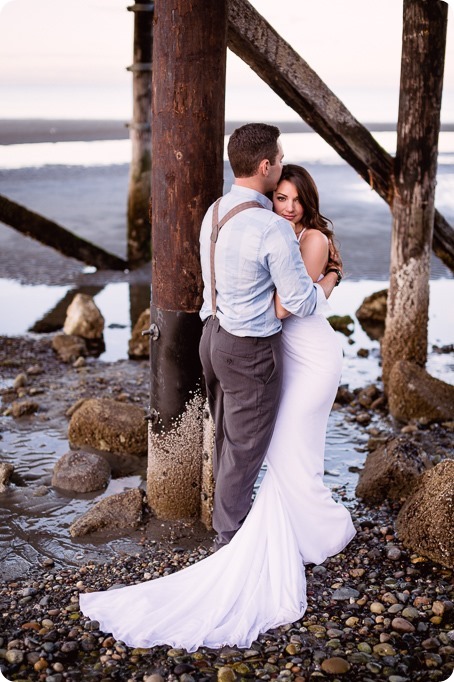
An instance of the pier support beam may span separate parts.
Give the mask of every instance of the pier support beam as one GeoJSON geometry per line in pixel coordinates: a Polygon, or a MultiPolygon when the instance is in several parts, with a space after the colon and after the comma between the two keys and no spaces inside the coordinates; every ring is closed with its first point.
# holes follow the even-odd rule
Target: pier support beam
{"type": "Polygon", "coordinates": [[[222,194],[227,14],[226,2],[222,0],[168,0],[156,3],[153,46],[153,64],[154,72],[152,106],[152,144],[154,161],[152,167],[152,285],[150,361],[151,385],[147,494],[150,506],[157,516],[164,519],[200,517],[203,449],[203,382],[198,350],[201,326],[198,312],[201,304],[202,288],[199,254],[199,231],[204,214],[211,203],[222,194]]]}
{"type": "Polygon", "coordinates": [[[393,219],[390,280],[385,334],[382,342],[383,378],[386,388],[390,372],[396,361],[407,360],[424,367],[427,359],[427,337],[430,261],[435,210],[434,204],[446,34],[448,5],[440,0],[404,0],[404,12],[400,93],[397,148],[394,169],[395,187],[392,211],[393,219]]]}
{"type": "Polygon", "coordinates": [[[129,265],[134,267],[150,261],[151,254],[151,230],[148,217],[148,208],[151,191],[151,106],[153,26],[154,4],[153,0],[140,0],[126,9],[134,13],[134,37],[133,64],[127,69],[133,73],[133,119],[129,126],[132,145],[132,155],[130,169],[128,195],[128,212],[127,253],[129,265]]]}

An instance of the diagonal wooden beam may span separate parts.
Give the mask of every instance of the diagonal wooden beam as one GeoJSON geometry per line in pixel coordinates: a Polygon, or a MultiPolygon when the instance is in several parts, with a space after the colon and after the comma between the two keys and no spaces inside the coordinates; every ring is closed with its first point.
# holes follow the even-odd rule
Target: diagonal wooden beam
{"type": "Polygon", "coordinates": [[[67,230],[58,224],[34,212],[0,194],[0,221],[25,235],[33,238],[41,243],[54,249],[66,256],[71,257],[100,269],[124,270],[128,267],[128,263],[119,257],[110,253],[67,230]]]}
{"type": "MultiPolygon", "coordinates": [[[[367,129],[361,124],[304,60],[272,27],[252,6],[247,0],[228,0],[228,47],[252,68],[259,77],[316,132],[337,151],[340,156],[392,207],[395,188],[394,175],[394,159],[378,143],[367,129]]],[[[439,212],[435,210],[433,248],[435,254],[454,272],[454,230],[439,212]]]]}

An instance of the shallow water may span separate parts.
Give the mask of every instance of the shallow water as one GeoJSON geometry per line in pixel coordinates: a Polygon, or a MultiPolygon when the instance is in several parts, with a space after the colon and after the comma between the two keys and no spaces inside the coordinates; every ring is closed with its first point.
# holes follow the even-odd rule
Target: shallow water
{"type": "Polygon", "coordinates": [[[14,577],[22,574],[29,566],[50,557],[60,565],[80,564],[88,559],[104,560],[118,552],[133,552],[142,535],[137,531],[128,531],[124,536],[107,539],[100,534],[89,539],[71,539],[68,526],[89,509],[93,501],[126,489],[143,485],[143,466],[140,473],[111,481],[108,487],[102,492],[73,495],[67,495],[51,486],[52,471],[56,462],[68,449],[67,436],[53,429],[28,431],[23,421],[19,425],[9,421],[9,431],[3,431],[0,443],[0,459],[14,465],[12,482],[0,497],[0,562],[3,577],[14,577]]]}
{"type": "MultiPolygon", "coordinates": [[[[129,488],[141,487],[145,489],[146,477],[144,466],[138,468],[137,473],[121,478],[113,479],[105,491],[77,495],[67,494],[52,487],[51,482],[53,468],[58,459],[68,450],[68,443],[65,435],[54,430],[31,431],[10,421],[9,430],[3,432],[0,442],[0,459],[12,463],[15,469],[12,482],[6,491],[0,495],[0,562],[3,577],[14,578],[24,573],[28,567],[46,558],[51,558],[60,566],[81,564],[88,560],[105,561],[119,553],[133,553],[138,549],[143,532],[128,530],[109,536],[103,533],[85,538],[71,538],[69,531],[70,525],[100,499],[129,488]]],[[[353,424],[345,421],[340,413],[332,412],[329,424],[326,451],[326,483],[335,491],[341,487],[343,500],[353,500],[357,476],[356,469],[363,464],[365,437],[358,433],[353,424]]],[[[258,485],[263,475],[264,469],[258,479],[258,485]]]]}

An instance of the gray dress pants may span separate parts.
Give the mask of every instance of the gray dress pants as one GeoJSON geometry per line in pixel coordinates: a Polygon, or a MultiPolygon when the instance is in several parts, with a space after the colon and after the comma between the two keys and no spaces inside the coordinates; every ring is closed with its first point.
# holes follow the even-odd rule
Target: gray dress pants
{"type": "Polygon", "coordinates": [[[216,544],[217,548],[229,542],[243,522],[250,508],[253,489],[271,438],[276,418],[282,379],[281,332],[268,337],[240,337],[230,334],[221,327],[218,319],[210,316],[204,324],[200,344],[200,355],[206,383],[208,400],[215,427],[215,445],[213,467],[215,483],[213,526],[217,533],[216,544]]]}

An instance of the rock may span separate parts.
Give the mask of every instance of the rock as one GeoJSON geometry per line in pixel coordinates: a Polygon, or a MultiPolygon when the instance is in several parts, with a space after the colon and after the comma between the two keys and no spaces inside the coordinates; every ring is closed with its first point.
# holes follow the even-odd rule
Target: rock
{"type": "Polygon", "coordinates": [[[404,608],[401,615],[407,619],[413,620],[414,619],[418,619],[420,615],[418,609],[412,606],[409,606],[404,608]]]}
{"type": "Polygon", "coordinates": [[[369,503],[379,503],[387,499],[398,501],[406,498],[420,475],[431,465],[423,450],[406,436],[402,435],[397,437],[388,439],[385,443],[368,454],[363,468],[360,472],[355,494],[369,503]]]}
{"type": "Polygon", "coordinates": [[[396,652],[395,653],[395,649],[388,643],[384,642],[380,643],[373,646],[373,652],[379,655],[380,656],[394,656],[396,652]]]}
{"type": "Polygon", "coordinates": [[[334,315],[327,317],[328,321],[334,330],[342,333],[347,336],[349,336],[353,333],[354,321],[349,315],[340,316],[338,315],[334,315]]]}
{"type": "Polygon", "coordinates": [[[27,375],[24,373],[19,373],[21,374],[17,375],[14,381],[13,385],[13,389],[17,391],[19,388],[24,387],[27,385],[27,375]]]}
{"type": "Polygon", "coordinates": [[[24,658],[24,653],[21,651],[17,649],[9,649],[5,654],[5,658],[8,663],[17,665],[22,663],[24,658]]]}
{"type": "Polygon", "coordinates": [[[109,530],[125,528],[136,528],[142,519],[143,509],[143,493],[140,489],[136,488],[122,493],[110,496],[96,503],[93,508],[72,524],[70,528],[70,533],[72,537],[78,537],[90,534],[102,530],[109,530]]]}
{"type": "Polygon", "coordinates": [[[374,340],[380,340],[384,333],[387,310],[387,296],[388,290],[386,289],[374,293],[364,299],[361,305],[357,310],[355,314],[361,326],[369,337],[374,340]]]}
{"type": "Polygon", "coordinates": [[[65,334],[78,336],[87,339],[99,339],[103,336],[104,324],[104,318],[90,295],[78,293],[68,307],[63,330],[65,334]]]}
{"type": "Polygon", "coordinates": [[[396,617],[391,621],[391,626],[395,631],[400,632],[407,633],[411,633],[415,631],[414,625],[407,620],[401,617],[396,617]]]}
{"type": "Polygon", "coordinates": [[[30,400],[24,400],[20,401],[14,401],[11,405],[10,409],[10,413],[13,418],[19,418],[25,416],[31,415],[38,411],[39,407],[38,403],[34,401],[30,400]]]}
{"type": "Polygon", "coordinates": [[[453,521],[454,499],[454,460],[444,460],[419,478],[417,485],[408,498],[397,516],[396,525],[397,532],[403,544],[413,551],[421,554],[440,564],[453,568],[454,564],[454,544],[453,521]]]}
{"type": "Polygon", "coordinates": [[[54,467],[52,479],[52,485],[61,489],[84,493],[99,490],[105,488],[109,481],[111,474],[110,464],[101,455],[80,451],[69,451],[62,456],[57,462],[54,467]]]}
{"type": "Polygon", "coordinates": [[[37,364],[38,365],[32,365],[26,369],[26,374],[32,376],[36,376],[41,374],[45,371],[44,370],[42,366],[37,364]]]}
{"type": "Polygon", "coordinates": [[[365,408],[369,409],[377,398],[380,397],[381,393],[377,386],[374,384],[370,384],[370,385],[360,390],[357,395],[357,400],[360,405],[365,408]]]}
{"type": "Polygon", "coordinates": [[[392,561],[398,561],[401,557],[401,551],[398,547],[394,546],[388,548],[386,552],[387,558],[391,560],[392,561]]]}
{"type": "Polygon", "coordinates": [[[224,667],[220,667],[217,674],[217,678],[218,682],[235,682],[233,681],[237,679],[236,678],[235,672],[231,668],[227,666],[222,666],[224,667]]]}
{"type": "Polygon", "coordinates": [[[350,665],[345,659],[338,657],[333,657],[324,660],[321,664],[322,670],[330,674],[345,674],[350,669],[350,665]]]}
{"type": "Polygon", "coordinates": [[[52,347],[62,361],[66,363],[73,363],[78,357],[87,355],[87,346],[85,340],[77,336],[61,334],[57,334],[52,341],[52,347]]]}
{"type": "Polygon", "coordinates": [[[89,447],[102,451],[144,456],[147,452],[147,427],[144,410],[136,405],[126,404],[110,399],[100,399],[92,398],[84,401],[71,417],[68,429],[68,438],[71,444],[75,449],[89,447]]]}
{"type": "Polygon", "coordinates": [[[349,404],[354,400],[354,394],[350,391],[346,385],[341,385],[337,390],[336,399],[335,397],[335,402],[341,404],[339,405],[344,405],[349,404]]]}
{"type": "Polygon", "coordinates": [[[390,371],[387,391],[389,408],[392,416],[401,421],[407,422],[413,419],[424,419],[430,421],[448,421],[454,418],[454,386],[446,383],[429,375],[424,369],[415,364],[408,361],[399,361],[394,364],[390,371]]]}
{"type": "Polygon", "coordinates": [[[142,336],[142,332],[148,330],[151,324],[150,317],[150,309],[147,309],[141,313],[132,331],[131,338],[128,345],[128,354],[130,358],[148,358],[149,354],[150,336],[142,336]]]}
{"type": "Polygon", "coordinates": [[[13,465],[9,463],[2,462],[0,465],[0,493],[5,491],[9,482],[12,473],[13,473],[14,469],[13,465]]]}
{"type": "Polygon", "coordinates": [[[332,600],[340,601],[343,600],[348,600],[352,598],[355,599],[359,597],[360,593],[355,589],[347,587],[342,587],[335,590],[334,591],[331,597],[332,600]]]}

